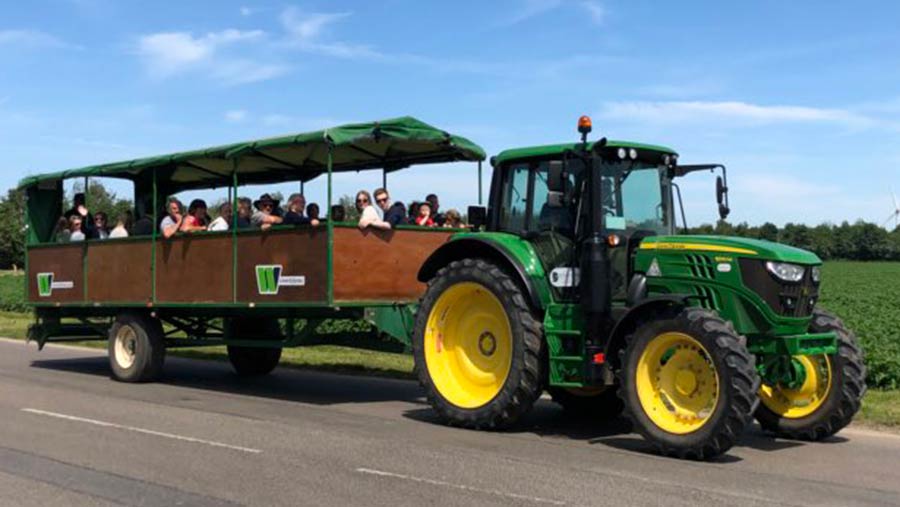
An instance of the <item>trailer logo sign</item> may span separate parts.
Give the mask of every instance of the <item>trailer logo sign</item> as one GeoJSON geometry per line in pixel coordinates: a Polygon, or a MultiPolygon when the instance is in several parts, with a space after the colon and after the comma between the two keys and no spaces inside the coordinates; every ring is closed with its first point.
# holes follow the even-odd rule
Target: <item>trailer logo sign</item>
{"type": "Polygon", "coordinates": [[[70,281],[54,281],[55,274],[51,272],[52,273],[37,273],[37,284],[39,297],[50,297],[54,290],[70,290],[74,288],[74,283],[70,281]]]}
{"type": "Polygon", "coordinates": [[[256,275],[259,294],[264,295],[278,295],[280,287],[300,287],[305,286],[305,276],[291,276],[283,275],[283,265],[256,265],[256,275]]]}

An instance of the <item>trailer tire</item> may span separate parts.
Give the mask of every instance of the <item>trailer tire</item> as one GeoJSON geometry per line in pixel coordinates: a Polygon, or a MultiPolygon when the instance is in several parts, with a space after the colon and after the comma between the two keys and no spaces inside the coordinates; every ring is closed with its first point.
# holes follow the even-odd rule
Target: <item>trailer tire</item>
{"type": "MultiPolygon", "coordinates": [[[[251,377],[267,375],[273,371],[279,363],[282,353],[282,348],[227,345],[228,359],[237,375],[243,377],[251,377]]],[[[231,318],[226,324],[230,329],[228,335],[234,339],[249,340],[281,340],[283,336],[278,320],[265,319],[231,318]]]]}
{"type": "Polygon", "coordinates": [[[511,426],[528,412],[542,392],[542,361],[543,345],[541,324],[529,306],[521,285],[495,263],[481,259],[465,259],[452,262],[443,268],[430,280],[416,315],[412,344],[416,374],[430,404],[443,422],[450,425],[474,429],[499,429],[511,426]]]}
{"type": "Polygon", "coordinates": [[[108,352],[112,375],[113,379],[124,382],[149,382],[158,379],[161,374],[165,356],[164,336],[162,326],[158,319],[139,313],[124,313],[119,315],[109,331],[108,352]]]}
{"type": "Polygon", "coordinates": [[[809,329],[811,333],[835,332],[838,337],[838,350],[836,356],[796,356],[805,367],[821,370],[826,376],[808,371],[804,385],[795,390],[782,387],[763,385],[760,390],[761,404],[754,415],[763,429],[784,438],[813,441],[821,440],[835,434],[849,424],[861,406],[861,401],[866,391],[864,355],[855,336],[838,317],[817,308],[813,313],[809,329]]]}

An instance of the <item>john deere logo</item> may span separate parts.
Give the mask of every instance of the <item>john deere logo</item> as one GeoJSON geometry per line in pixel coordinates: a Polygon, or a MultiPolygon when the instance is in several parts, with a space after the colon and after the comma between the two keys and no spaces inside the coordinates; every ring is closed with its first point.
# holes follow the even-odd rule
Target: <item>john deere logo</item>
{"type": "Polygon", "coordinates": [[[283,265],[256,265],[256,275],[259,294],[264,295],[278,295],[280,287],[298,287],[305,286],[305,276],[289,276],[283,275],[283,265]]]}
{"type": "Polygon", "coordinates": [[[37,284],[39,297],[50,297],[54,290],[69,290],[74,288],[74,283],[70,281],[54,281],[55,273],[37,273],[37,284]]]}

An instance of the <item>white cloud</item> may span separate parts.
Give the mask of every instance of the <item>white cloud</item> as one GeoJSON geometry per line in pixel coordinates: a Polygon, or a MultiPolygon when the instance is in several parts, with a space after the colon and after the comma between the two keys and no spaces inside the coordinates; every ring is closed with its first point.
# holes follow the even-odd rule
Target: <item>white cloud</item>
{"type": "Polygon", "coordinates": [[[654,102],[639,101],[635,102],[610,102],[603,106],[601,114],[605,118],[624,120],[636,120],[648,123],[667,124],[693,122],[708,122],[712,120],[737,124],[764,124],[794,122],[820,123],[825,122],[842,124],[855,127],[868,127],[876,123],[875,119],[844,109],[781,105],[761,105],[738,101],[680,101],[654,102]]]}
{"type": "Polygon", "coordinates": [[[237,123],[241,122],[246,119],[247,115],[247,110],[228,110],[224,115],[225,121],[232,123],[237,123]]]}
{"type": "Polygon", "coordinates": [[[606,13],[605,7],[599,2],[595,0],[585,0],[580,2],[580,6],[585,10],[594,24],[600,25],[605,21],[606,13]]]}
{"type": "Polygon", "coordinates": [[[296,42],[300,43],[311,42],[319,38],[328,26],[351,15],[349,12],[335,13],[306,13],[295,7],[288,7],[282,12],[280,20],[282,25],[292,39],[296,42]]]}
{"type": "Polygon", "coordinates": [[[520,9],[512,14],[512,16],[500,23],[503,26],[509,26],[517,24],[536,16],[555,9],[562,4],[562,0],[524,0],[520,9]]]}
{"type": "Polygon", "coordinates": [[[8,30],[0,30],[0,47],[5,45],[21,47],[34,48],[69,49],[83,49],[79,46],[70,44],[48,33],[36,30],[22,29],[10,29],[8,30]]]}
{"type": "Polygon", "coordinates": [[[250,7],[245,6],[241,6],[239,10],[240,14],[245,17],[250,16],[255,13],[256,10],[250,7]]]}

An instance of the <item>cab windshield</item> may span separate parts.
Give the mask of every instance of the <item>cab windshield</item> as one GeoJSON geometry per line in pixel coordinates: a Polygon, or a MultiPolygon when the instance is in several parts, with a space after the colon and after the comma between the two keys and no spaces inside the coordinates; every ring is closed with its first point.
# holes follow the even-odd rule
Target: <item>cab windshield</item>
{"type": "Polygon", "coordinates": [[[602,189],[602,204],[606,230],[615,231],[632,231],[639,230],[650,231],[660,235],[668,233],[669,229],[666,201],[661,175],[661,166],[638,161],[604,161],[601,165],[600,173],[603,180],[602,189]]]}

